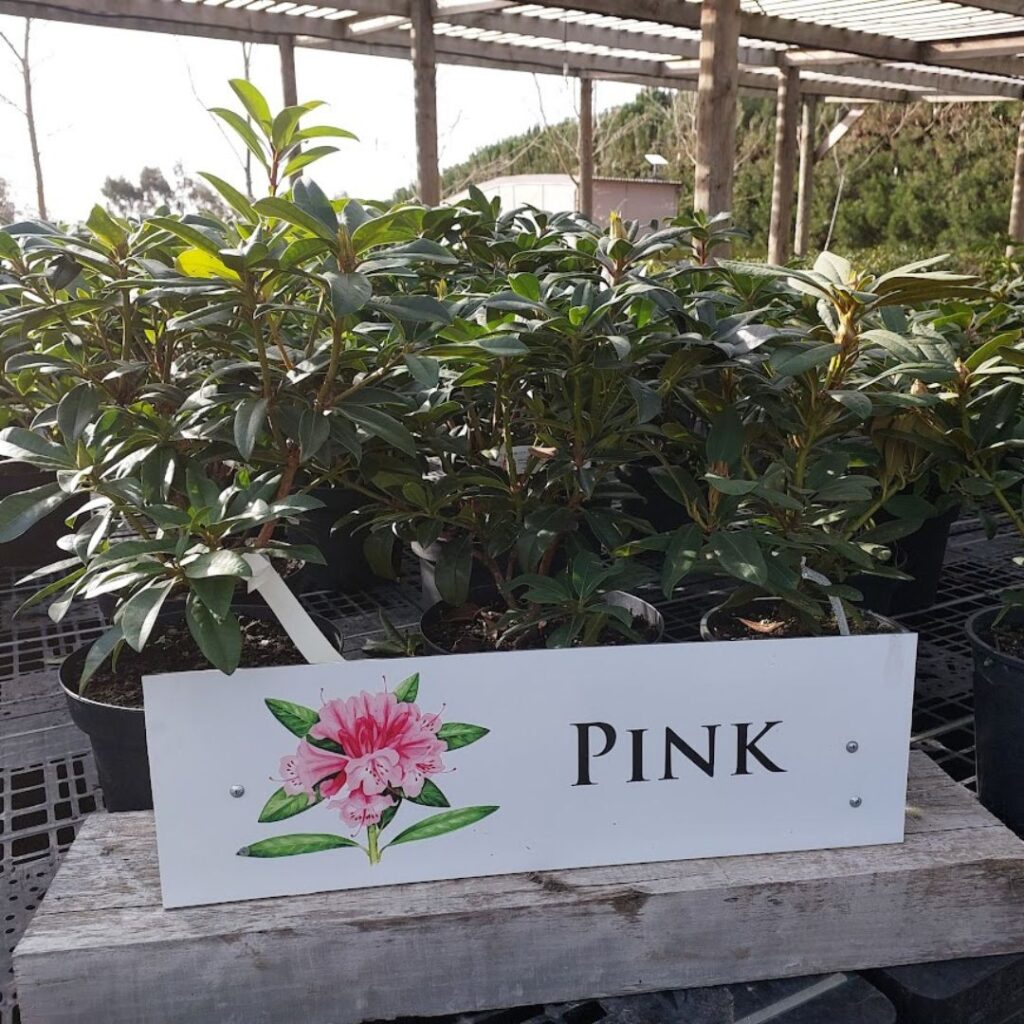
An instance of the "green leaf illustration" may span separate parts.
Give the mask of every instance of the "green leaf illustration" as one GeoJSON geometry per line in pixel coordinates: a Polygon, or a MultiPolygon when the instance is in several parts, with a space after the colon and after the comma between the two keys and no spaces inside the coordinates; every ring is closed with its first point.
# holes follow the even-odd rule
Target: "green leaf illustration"
{"type": "Polygon", "coordinates": [[[391,841],[388,846],[436,837],[474,824],[498,810],[498,806],[477,806],[442,812],[425,819],[413,825],[402,832],[391,841]]]}
{"type": "Polygon", "coordinates": [[[399,797],[396,802],[382,812],[378,828],[382,832],[393,819],[397,813],[402,801],[399,797]]]}
{"type": "Polygon", "coordinates": [[[312,709],[287,701],[269,698],[265,702],[269,710],[279,722],[295,735],[304,738],[312,727],[319,719],[317,712],[312,709]]]}
{"type": "Polygon", "coordinates": [[[294,816],[320,803],[322,798],[319,794],[311,799],[307,793],[289,794],[282,787],[273,793],[264,806],[258,818],[259,823],[277,822],[294,816]]]}
{"type": "Polygon", "coordinates": [[[446,743],[448,750],[454,750],[471,744],[488,734],[489,730],[483,727],[466,723],[448,722],[441,726],[437,734],[438,739],[446,743]]]}
{"type": "Polygon", "coordinates": [[[450,803],[438,786],[429,779],[425,779],[421,793],[415,797],[407,796],[407,799],[416,804],[431,807],[449,807],[450,803]]]}
{"type": "Polygon", "coordinates": [[[237,851],[238,856],[263,858],[284,857],[348,847],[358,847],[358,843],[348,838],[327,834],[294,834],[265,839],[244,847],[237,851]]]}
{"type": "Polygon", "coordinates": [[[414,673],[395,687],[394,694],[397,702],[412,703],[415,701],[418,694],[419,680],[419,673],[414,673]]]}

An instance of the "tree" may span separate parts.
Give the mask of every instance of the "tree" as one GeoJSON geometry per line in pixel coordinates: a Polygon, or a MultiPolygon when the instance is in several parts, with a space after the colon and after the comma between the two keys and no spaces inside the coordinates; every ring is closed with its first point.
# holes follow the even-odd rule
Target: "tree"
{"type": "Polygon", "coordinates": [[[0,38],[12,53],[22,78],[23,90],[23,103],[19,104],[7,97],[0,97],[22,115],[26,121],[36,183],[37,205],[39,217],[45,221],[47,214],[43,174],[33,98],[33,88],[30,47],[32,19],[26,18],[22,46],[18,48],[5,33],[0,32],[0,38]]]}
{"type": "Polygon", "coordinates": [[[206,212],[223,219],[228,212],[220,197],[204,184],[187,174],[180,162],[174,165],[171,182],[158,167],[142,167],[137,182],[124,177],[107,177],[100,192],[113,212],[126,217],[141,217],[150,214],[158,207],[164,206],[176,213],[206,212]]]}
{"type": "Polygon", "coordinates": [[[14,203],[10,193],[9,183],[4,179],[0,177],[0,226],[6,225],[11,223],[15,220],[16,211],[14,203]]]}

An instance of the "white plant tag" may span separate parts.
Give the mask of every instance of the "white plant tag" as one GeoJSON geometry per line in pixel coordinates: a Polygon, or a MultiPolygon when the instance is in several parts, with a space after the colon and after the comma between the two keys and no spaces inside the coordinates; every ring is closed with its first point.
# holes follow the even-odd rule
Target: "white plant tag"
{"type": "Polygon", "coordinates": [[[343,657],[319,630],[297,598],[291,591],[266,557],[258,554],[243,554],[252,571],[252,575],[248,581],[248,593],[259,592],[306,661],[311,664],[322,664],[344,661],[343,657]]]}
{"type": "MultiPolygon", "coordinates": [[[[830,595],[828,599],[835,616],[840,636],[847,636],[851,635],[846,615],[840,599],[830,595]]],[[[803,563],[801,569],[801,574],[804,578],[823,586],[830,586],[831,582],[826,576],[809,568],[803,563]]]]}

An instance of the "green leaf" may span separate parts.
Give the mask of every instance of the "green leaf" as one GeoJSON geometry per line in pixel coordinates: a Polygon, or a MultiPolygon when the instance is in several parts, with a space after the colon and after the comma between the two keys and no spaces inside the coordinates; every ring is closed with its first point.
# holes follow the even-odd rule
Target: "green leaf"
{"type": "Polygon", "coordinates": [[[388,845],[389,847],[398,844],[432,838],[472,825],[498,810],[499,806],[477,806],[447,811],[429,817],[413,825],[397,835],[388,845]]]}
{"type": "Polygon", "coordinates": [[[127,240],[128,235],[124,228],[114,220],[104,208],[98,205],[94,205],[86,222],[86,226],[91,230],[94,235],[107,242],[113,249],[122,244],[127,240]]]}
{"type": "Polygon", "coordinates": [[[468,598],[473,556],[473,548],[471,536],[463,535],[442,544],[435,568],[435,585],[443,601],[452,606],[458,607],[465,603],[468,598]]]}
{"type": "Polygon", "coordinates": [[[754,534],[748,530],[728,533],[720,532],[713,535],[710,543],[721,567],[729,574],[748,583],[761,586],[767,583],[768,572],[763,553],[754,534]]]}
{"type": "Polygon", "coordinates": [[[291,732],[301,738],[305,738],[311,729],[319,720],[318,712],[310,708],[284,700],[269,698],[264,702],[275,718],[291,732]]]}
{"type": "Polygon", "coordinates": [[[330,421],[324,413],[314,408],[305,408],[302,413],[299,420],[298,435],[300,450],[300,458],[304,462],[311,458],[326,442],[330,435],[330,421]]]}
{"type": "Polygon", "coordinates": [[[853,390],[829,391],[830,397],[847,408],[860,419],[866,419],[871,416],[873,408],[870,397],[862,392],[853,390]]]}
{"type": "Polygon", "coordinates": [[[327,834],[295,834],[269,838],[243,847],[236,852],[238,856],[265,858],[284,857],[343,848],[359,847],[358,843],[348,838],[327,834]]]}
{"type": "Polygon", "coordinates": [[[74,469],[74,464],[64,448],[27,429],[16,427],[10,427],[0,431],[0,455],[15,461],[22,461],[46,469],[74,469]]]}
{"type": "Polygon", "coordinates": [[[258,216],[249,198],[242,193],[229,183],[212,173],[199,171],[199,175],[208,181],[221,195],[236,212],[249,222],[254,222],[258,220],[258,216]]]}
{"type": "Polygon", "coordinates": [[[224,263],[217,255],[200,248],[191,248],[182,251],[175,259],[175,265],[182,274],[190,278],[207,279],[215,278],[237,283],[241,280],[239,274],[224,263]]]}
{"type": "Polygon", "coordinates": [[[330,243],[335,249],[337,245],[336,232],[308,213],[293,203],[280,197],[267,197],[256,202],[253,207],[262,215],[279,219],[304,229],[330,243]]]}
{"type": "Polygon", "coordinates": [[[446,743],[448,750],[454,750],[474,743],[488,734],[490,729],[473,724],[453,722],[447,722],[442,725],[437,734],[438,739],[446,743]]]}
{"type": "Polygon", "coordinates": [[[150,637],[161,609],[168,595],[175,585],[174,579],[159,581],[136,592],[118,609],[117,620],[126,641],[134,650],[141,651],[150,637]]]}
{"type": "Polygon", "coordinates": [[[61,398],[57,408],[57,425],[64,441],[76,442],[98,413],[99,405],[97,398],[90,385],[82,383],[74,387],[61,398]]]}
{"type": "Polygon", "coordinates": [[[320,803],[322,799],[318,794],[312,798],[307,793],[301,793],[290,795],[282,788],[278,788],[269,798],[262,809],[258,818],[258,823],[269,823],[284,820],[299,814],[320,803]]]}
{"type": "Polygon", "coordinates": [[[404,703],[414,703],[417,698],[420,678],[418,673],[414,673],[401,682],[394,690],[394,695],[397,702],[404,703]]]}
{"type": "Polygon", "coordinates": [[[828,362],[838,351],[833,343],[816,344],[810,345],[805,343],[783,345],[774,351],[769,362],[777,376],[795,376],[828,362]]]}
{"type": "Polygon", "coordinates": [[[539,303],[541,298],[541,291],[539,279],[533,273],[511,273],[508,278],[510,287],[518,295],[535,303],[539,303]]]}
{"type": "Polygon", "coordinates": [[[530,350],[520,339],[513,335],[507,334],[479,338],[474,342],[475,346],[491,355],[506,358],[527,354],[530,350]]]}
{"type": "Polygon", "coordinates": [[[201,601],[191,595],[186,604],[186,621],[191,634],[205,657],[213,666],[228,675],[232,674],[239,665],[241,653],[241,631],[237,617],[230,613],[222,619],[217,619],[213,614],[201,601]]]}
{"type": "Polygon", "coordinates": [[[268,102],[259,90],[249,81],[245,79],[230,79],[229,83],[250,116],[269,132],[272,125],[272,117],[268,102]]]}
{"type": "Polygon", "coordinates": [[[119,625],[114,625],[94,641],[90,647],[83,664],[83,669],[79,681],[79,693],[83,692],[88,682],[116,648],[125,641],[119,625]]]}
{"type": "Polygon", "coordinates": [[[231,576],[211,576],[191,579],[189,585],[198,598],[214,616],[219,620],[224,618],[230,609],[238,579],[231,576]]]}
{"type": "Polygon", "coordinates": [[[689,572],[698,558],[702,541],[701,531],[694,523],[676,531],[672,536],[666,549],[661,574],[661,583],[664,596],[669,599],[678,584],[689,572]]]}
{"type": "Polygon", "coordinates": [[[268,403],[265,398],[249,397],[240,402],[236,411],[233,428],[235,445],[245,460],[250,459],[266,419],[268,403]]]}
{"type": "Polygon", "coordinates": [[[441,790],[428,777],[424,782],[421,792],[418,796],[412,797],[407,795],[407,799],[418,805],[432,807],[450,807],[449,802],[441,790]]]}
{"type": "Polygon", "coordinates": [[[413,378],[422,386],[429,389],[435,388],[438,384],[440,377],[440,364],[438,360],[430,357],[407,354],[403,357],[405,364],[413,378]]]}
{"type": "Polygon", "coordinates": [[[186,577],[193,579],[202,579],[210,577],[240,577],[247,578],[251,576],[251,570],[245,559],[235,551],[226,549],[204,553],[182,567],[186,577]]]}
{"type": "Polygon", "coordinates": [[[743,424],[735,410],[730,407],[716,416],[712,422],[706,444],[707,457],[709,464],[723,463],[728,466],[735,465],[742,456],[744,437],[743,424]]]}
{"type": "Polygon", "coordinates": [[[447,306],[434,297],[421,295],[394,295],[385,300],[378,300],[373,303],[380,311],[399,320],[417,323],[452,324],[453,315],[447,306]]]}
{"type": "Polygon", "coordinates": [[[292,194],[294,203],[305,212],[319,221],[331,231],[336,232],[338,227],[338,220],[337,215],[329,199],[314,181],[300,180],[295,183],[292,194]]]}
{"type": "Polygon", "coordinates": [[[334,146],[319,146],[302,150],[287,163],[282,172],[283,176],[290,177],[305,167],[331,154],[338,152],[338,148],[334,146]]]}
{"type": "Polygon", "coordinates": [[[55,482],[29,490],[12,494],[0,501],[0,543],[6,543],[19,537],[38,522],[63,504],[69,497],[55,482]]]}
{"type": "Polygon", "coordinates": [[[408,455],[415,456],[417,452],[415,440],[406,427],[390,415],[370,406],[343,405],[338,408],[341,414],[371,434],[408,455]]]}
{"type": "Polygon", "coordinates": [[[373,291],[371,280],[361,273],[342,273],[328,272],[323,275],[329,286],[331,305],[335,318],[339,319],[362,310],[372,297],[373,291]]]}

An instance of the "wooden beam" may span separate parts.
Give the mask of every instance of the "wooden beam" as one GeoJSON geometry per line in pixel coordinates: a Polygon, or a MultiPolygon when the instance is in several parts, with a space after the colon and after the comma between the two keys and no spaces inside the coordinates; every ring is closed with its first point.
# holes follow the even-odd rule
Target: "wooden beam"
{"type": "Polygon", "coordinates": [[[735,152],[737,90],[739,82],[737,58],[740,17],[739,0],[701,0],[701,35],[696,122],[695,209],[710,215],[731,211],[735,152]]]}
{"type": "Polygon", "coordinates": [[[298,104],[294,40],[289,36],[282,36],[279,42],[279,48],[281,68],[283,101],[285,106],[294,106],[298,104]]]}
{"type": "MultiPolygon", "coordinates": [[[[273,43],[282,35],[338,39],[346,38],[348,31],[342,20],[283,14],[170,0],[0,0],[0,14],[4,14],[108,27],[273,43]]],[[[355,0],[350,6],[369,15],[408,14],[408,0],[355,0]]]]}
{"type": "Polygon", "coordinates": [[[1008,233],[1011,242],[1006,249],[1006,256],[1012,256],[1017,244],[1024,240],[1024,110],[1021,110],[1012,189],[1012,194],[1008,233]]]}
{"type": "Polygon", "coordinates": [[[797,129],[799,105],[800,78],[798,69],[791,68],[779,73],[776,115],[775,152],[769,232],[768,262],[774,264],[784,264],[790,256],[792,233],[792,214],[798,138],[797,129]]]}
{"type": "MultiPolygon", "coordinates": [[[[1020,63],[1002,62],[997,58],[985,63],[963,62],[953,55],[946,54],[930,43],[892,37],[808,21],[744,11],[740,19],[740,35],[748,39],[768,41],[806,48],[839,51],[880,60],[953,67],[969,71],[981,71],[1013,77],[1020,76],[1020,63]]],[[[700,9],[696,3],[679,0],[559,0],[559,7],[607,16],[654,22],[675,27],[698,29],[700,25],[700,9]]]]}
{"type": "Polygon", "coordinates": [[[579,79],[579,115],[578,148],[579,177],[578,184],[578,204],[579,212],[588,218],[593,218],[593,187],[594,165],[593,128],[593,83],[591,78],[584,76],[579,79]]]}
{"type": "Polygon", "coordinates": [[[415,133],[416,140],[419,199],[426,205],[433,206],[440,202],[440,177],[438,159],[436,78],[436,61],[431,0],[411,0],[411,53],[414,71],[415,133]]]}
{"type": "Polygon", "coordinates": [[[807,254],[809,246],[813,193],[813,183],[815,156],[815,135],[817,112],[817,98],[811,95],[803,98],[800,139],[797,209],[794,242],[794,254],[801,257],[807,254]]]}

